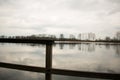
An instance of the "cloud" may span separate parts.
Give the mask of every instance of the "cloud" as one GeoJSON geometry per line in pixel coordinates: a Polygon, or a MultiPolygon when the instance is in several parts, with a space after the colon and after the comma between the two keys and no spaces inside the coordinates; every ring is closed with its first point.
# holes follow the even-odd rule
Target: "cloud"
{"type": "Polygon", "coordinates": [[[3,5],[9,4],[11,0],[0,0],[0,6],[3,5]]]}
{"type": "Polygon", "coordinates": [[[67,33],[77,33],[79,34],[81,32],[100,32],[104,30],[106,31],[102,34],[106,34],[107,33],[109,28],[115,28],[115,26],[120,24],[120,19],[119,21],[120,13],[120,4],[119,0],[43,0],[1,0],[0,5],[0,33],[6,33],[5,29],[6,30],[8,30],[7,34],[11,29],[11,31],[15,29],[19,30],[20,34],[21,34],[27,31],[26,30],[30,31],[31,35],[33,33],[43,33],[41,32],[48,33],[53,33],[55,34],[56,32],[67,33]]]}
{"type": "Polygon", "coordinates": [[[120,26],[117,26],[116,29],[119,30],[120,30],[120,26]]]}

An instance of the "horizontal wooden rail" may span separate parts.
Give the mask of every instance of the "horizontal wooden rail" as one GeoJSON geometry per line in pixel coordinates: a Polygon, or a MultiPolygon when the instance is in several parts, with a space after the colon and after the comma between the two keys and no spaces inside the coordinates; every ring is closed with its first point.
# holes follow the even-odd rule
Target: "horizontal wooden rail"
{"type": "Polygon", "coordinates": [[[95,78],[108,79],[120,80],[120,74],[109,73],[105,73],[93,72],[89,72],[85,71],[87,72],[83,71],[76,71],[70,70],[66,70],[62,69],[64,70],[60,69],[52,69],[52,73],[55,74],[64,75],[73,76],[82,77],[95,78]]]}
{"type": "Polygon", "coordinates": [[[21,70],[35,72],[40,72],[45,73],[45,68],[41,67],[28,66],[24,65],[16,64],[8,63],[0,62],[0,67],[14,69],[21,70]]]}
{"type": "MultiPolygon", "coordinates": [[[[108,79],[119,80],[120,78],[120,74],[112,73],[102,73],[94,72],[76,71],[71,70],[57,69],[53,69],[53,67],[50,71],[50,74],[54,74],[63,75],[71,76],[84,77],[93,78],[108,79]]],[[[23,65],[14,64],[8,63],[0,62],[0,67],[14,69],[27,71],[36,72],[46,73],[47,72],[46,68],[40,67],[29,66],[23,65]]]]}
{"type": "Polygon", "coordinates": [[[10,43],[35,43],[46,44],[50,44],[54,43],[54,40],[52,39],[14,39],[4,38],[0,38],[0,42],[4,43],[3,42],[7,43],[5,42],[10,43]]]}

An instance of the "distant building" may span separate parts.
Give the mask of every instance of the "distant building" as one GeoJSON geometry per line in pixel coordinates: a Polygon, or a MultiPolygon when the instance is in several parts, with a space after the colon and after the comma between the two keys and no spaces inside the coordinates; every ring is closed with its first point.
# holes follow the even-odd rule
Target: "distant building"
{"type": "Polygon", "coordinates": [[[88,39],[91,40],[95,40],[95,33],[88,33],[88,39]]]}
{"type": "Polygon", "coordinates": [[[95,39],[95,33],[81,33],[83,34],[79,34],[79,39],[84,40],[90,40],[94,41],[95,39]]]}
{"type": "Polygon", "coordinates": [[[116,35],[116,39],[119,40],[120,40],[120,32],[117,32],[116,35]]]}
{"type": "Polygon", "coordinates": [[[70,39],[75,39],[75,36],[72,34],[70,34],[70,39]]]}
{"type": "Polygon", "coordinates": [[[64,34],[60,34],[60,39],[64,39],[64,34]]]}

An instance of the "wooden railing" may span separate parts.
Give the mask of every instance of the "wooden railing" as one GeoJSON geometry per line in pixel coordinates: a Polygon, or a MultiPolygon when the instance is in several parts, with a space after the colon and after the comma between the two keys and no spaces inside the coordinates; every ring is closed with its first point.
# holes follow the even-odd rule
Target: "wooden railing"
{"type": "Polygon", "coordinates": [[[43,67],[29,66],[25,65],[14,64],[10,63],[0,62],[0,67],[14,69],[27,71],[36,72],[45,73],[45,80],[52,80],[52,79],[51,75],[53,74],[64,75],[73,76],[82,77],[93,78],[108,79],[116,80],[120,80],[120,74],[112,73],[102,73],[94,72],[80,71],[69,70],[61,69],[56,69],[52,68],[52,47],[53,41],[51,40],[47,40],[45,44],[46,44],[46,65],[47,66],[43,67]]]}

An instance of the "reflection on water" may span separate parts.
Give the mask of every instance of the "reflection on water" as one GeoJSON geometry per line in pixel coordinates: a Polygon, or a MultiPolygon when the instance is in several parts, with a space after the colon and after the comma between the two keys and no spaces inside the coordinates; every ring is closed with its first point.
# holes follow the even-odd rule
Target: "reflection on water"
{"type": "MultiPolygon", "coordinates": [[[[33,72],[23,71],[11,69],[0,68],[0,80],[45,80],[45,74],[41,73],[37,73],[33,72]]],[[[52,80],[62,80],[60,79],[65,80],[109,80],[107,79],[102,79],[88,78],[76,77],[70,76],[56,75],[53,74],[52,76],[52,80]]]]}
{"type": "Polygon", "coordinates": [[[69,49],[73,49],[77,46],[79,50],[84,51],[89,51],[90,52],[95,51],[95,44],[93,43],[89,44],[91,43],[87,43],[83,44],[60,44],[59,43],[60,49],[64,49],[64,47],[65,45],[69,45],[69,49]]]}
{"type": "Polygon", "coordinates": [[[51,80],[110,80],[108,79],[102,79],[90,78],[77,77],[71,76],[58,75],[54,75],[54,73],[52,77],[53,79],[51,80]]]}
{"type": "MultiPolygon", "coordinates": [[[[109,44],[103,43],[105,44],[92,43],[81,43],[79,44],[58,44],[60,49],[63,49],[64,51],[65,46],[69,45],[67,46],[70,46],[67,48],[71,49],[75,49],[76,48],[81,51],[83,51],[87,52],[85,51],[90,52],[94,52],[96,48],[96,46],[100,48],[104,46],[105,46],[105,49],[108,50],[112,48],[115,48],[113,49],[117,52],[114,53],[118,53],[116,54],[120,55],[120,44],[109,44]]],[[[56,45],[55,44],[55,46],[56,46],[56,45]]]]}
{"type": "Polygon", "coordinates": [[[44,77],[45,75],[43,73],[39,73],[31,72],[23,71],[11,69],[0,68],[0,80],[45,80],[44,77]]]}
{"type": "Polygon", "coordinates": [[[120,56],[120,45],[116,45],[115,47],[114,45],[114,48],[116,51],[117,56],[120,56]]]}
{"type": "Polygon", "coordinates": [[[15,63],[19,64],[23,64],[37,66],[45,67],[45,45],[38,45],[36,46],[32,44],[25,44],[27,45],[23,44],[13,44],[5,43],[3,44],[4,43],[0,44],[0,61],[3,62],[15,63]]]}
{"type": "Polygon", "coordinates": [[[53,67],[56,68],[68,69],[72,70],[89,71],[99,72],[116,73],[120,73],[120,62],[119,64],[120,60],[120,44],[115,44],[109,43],[111,44],[105,43],[83,43],[79,44],[60,44],[55,46],[53,50],[53,67]]]}
{"type": "MultiPolygon", "coordinates": [[[[79,44],[54,44],[53,47],[53,68],[68,69],[72,70],[85,71],[103,72],[112,73],[120,73],[120,44],[115,44],[109,43],[111,44],[101,43],[81,43],[79,44]]],[[[7,62],[21,64],[36,66],[45,67],[45,45],[37,44],[20,44],[4,43],[0,43],[0,62],[7,62]]],[[[39,74],[37,73],[32,73],[32,74],[27,72],[21,71],[12,70],[0,68],[0,80],[8,80],[7,78],[8,76],[9,80],[44,80],[44,75],[39,76],[39,74]],[[25,78],[18,79],[16,79],[23,76],[25,78]],[[16,74],[15,78],[12,76],[16,74]],[[7,75],[6,77],[4,76],[7,75]],[[17,76],[18,75],[20,76],[17,76]]],[[[69,77],[57,76],[56,75],[52,77],[53,79],[54,80],[62,80],[60,79],[67,80],[73,79],[80,80],[94,80],[92,79],[87,79],[72,77],[72,78],[68,76],[69,77]]]]}

